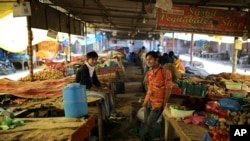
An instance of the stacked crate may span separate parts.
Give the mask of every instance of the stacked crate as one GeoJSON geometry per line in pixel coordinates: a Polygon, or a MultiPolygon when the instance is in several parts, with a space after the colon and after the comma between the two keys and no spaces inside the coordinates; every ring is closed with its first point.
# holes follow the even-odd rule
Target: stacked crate
{"type": "Polygon", "coordinates": [[[178,83],[182,90],[182,95],[192,96],[205,97],[207,93],[208,87],[207,85],[197,84],[193,84],[189,82],[185,81],[179,81],[178,83]]]}

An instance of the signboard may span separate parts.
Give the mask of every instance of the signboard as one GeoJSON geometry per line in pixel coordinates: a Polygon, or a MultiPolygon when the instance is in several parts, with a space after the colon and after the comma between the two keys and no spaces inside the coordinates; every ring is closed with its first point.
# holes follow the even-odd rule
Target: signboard
{"type": "Polygon", "coordinates": [[[247,23],[247,12],[241,11],[232,11],[219,9],[203,8],[199,7],[177,6],[173,6],[172,10],[168,11],[163,11],[160,9],[158,9],[157,16],[157,26],[176,31],[187,31],[201,33],[207,33],[223,35],[227,35],[242,36],[243,34],[244,27],[247,23]]]}
{"type": "Polygon", "coordinates": [[[13,5],[13,17],[18,17],[27,16],[31,16],[31,13],[30,2],[21,2],[23,3],[18,3],[13,5]]]}
{"type": "Polygon", "coordinates": [[[235,49],[241,50],[242,48],[242,41],[238,40],[235,40],[235,49]]]}
{"type": "Polygon", "coordinates": [[[55,39],[57,38],[58,32],[51,29],[48,29],[47,36],[55,39]]]}
{"type": "Polygon", "coordinates": [[[54,56],[55,58],[55,56],[59,49],[59,43],[55,41],[44,41],[38,44],[38,52],[36,54],[37,58],[44,59],[52,59],[54,56]]]}

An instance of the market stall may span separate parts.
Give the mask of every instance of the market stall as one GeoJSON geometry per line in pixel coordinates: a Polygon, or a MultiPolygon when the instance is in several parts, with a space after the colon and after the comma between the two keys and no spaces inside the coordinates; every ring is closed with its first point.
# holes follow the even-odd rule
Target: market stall
{"type": "Polygon", "coordinates": [[[250,125],[249,106],[249,102],[250,100],[248,95],[249,91],[249,76],[235,73],[222,73],[215,75],[209,75],[205,77],[197,76],[185,76],[177,81],[173,87],[172,96],[178,95],[181,99],[179,103],[169,103],[165,108],[163,114],[165,121],[165,126],[166,130],[165,135],[166,140],[171,140],[173,133],[170,131],[174,130],[182,141],[196,140],[211,141],[225,141],[229,140],[229,127],[232,125],[250,125]]]}
{"type": "Polygon", "coordinates": [[[60,141],[64,140],[71,141],[81,141],[86,139],[95,125],[95,115],[92,115],[88,118],[77,118],[79,119],[61,117],[45,118],[20,118],[25,124],[22,126],[17,127],[13,129],[9,130],[0,131],[1,135],[1,138],[5,138],[5,140],[10,140],[8,141],[15,140],[49,140],[60,141]]]}
{"type": "MultiPolygon", "coordinates": [[[[11,111],[10,114],[13,114],[14,117],[22,120],[29,123],[29,118],[40,118],[36,120],[33,119],[34,123],[28,124],[24,127],[19,130],[17,126],[17,131],[32,128],[32,129],[35,127],[28,127],[33,125],[43,122],[45,125],[47,120],[43,120],[44,117],[59,120],[65,115],[59,111],[64,111],[64,107],[62,93],[62,89],[69,83],[73,82],[74,78],[70,76],[63,78],[56,78],[52,79],[52,78],[42,81],[38,81],[39,77],[38,79],[35,74],[36,81],[31,82],[27,80],[28,81],[15,81],[7,79],[0,79],[0,85],[1,89],[0,94],[1,105],[0,109],[0,115],[2,116],[4,111],[1,107],[7,107],[7,111],[11,111]],[[3,106],[2,103],[6,103],[3,106]],[[32,112],[34,114],[32,117],[32,112]]],[[[102,141],[103,139],[103,117],[101,103],[101,98],[93,97],[87,97],[88,104],[96,104],[96,113],[97,113],[99,140],[102,141]]],[[[63,136],[69,138],[71,134],[77,134],[77,137],[85,138],[85,135],[78,133],[78,129],[82,131],[84,130],[88,131],[87,134],[89,133],[93,125],[86,126],[84,122],[79,123],[78,124],[79,120],[71,125],[75,127],[69,127],[71,131],[67,131],[67,135],[63,136]]],[[[43,126],[39,126],[33,130],[35,132],[46,130],[43,127],[43,126]]],[[[10,129],[10,131],[0,131],[0,133],[4,132],[7,135],[12,135],[16,133],[10,129]]],[[[50,128],[54,130],[53,128],[57,128],[56,125],[61,127],[60,122],[58,124],[51,126],[45,128],[50,128]]],[[[47,77],[38,75],[44,79],[47,77]]],[[[65,132],[67,129],[67,123],[65,126],[65,132]]],[[[89,113],[90,115],[95,113],[89,113]]],[[[95,119],[90,122],[92,123],[95,119]]],[[[27,79],[30,77],[26,77],[27,79]]],[[[10,128],[8,127],[6,130],[10,128]]],[[[44,74],[48,75],[47,73],[44,74]]]]}
{"type": "Polygon", "coordinates": [[[201,126],[197,125],[186,124],[183,122],[179,120],[176,120],[171,114],[170,107],[169,109],[170,104],[167,104],[163,112],[163,116],[165,120],[165,139],[166,141],[170,141],[174,140],[175,134],[175,133],[179,136],[181,141],[196,141],[194,140],[201,141],[203,138],[203,133],[209,129],[207,129],[201,126]]]}
{"type": "Polygon", "coordinates": [[[113,93],[120,93],[124,92],[124,82],[126,78],[125,72],[125,68],[122,62],[122,61],[125,57],[125,55],[123,52],[123,50],[106,50],[106,51],[98,53],[99,57],[97,66],[96,67],[98,79],[99,79],[102,85],[112,89],[113,93]]]}

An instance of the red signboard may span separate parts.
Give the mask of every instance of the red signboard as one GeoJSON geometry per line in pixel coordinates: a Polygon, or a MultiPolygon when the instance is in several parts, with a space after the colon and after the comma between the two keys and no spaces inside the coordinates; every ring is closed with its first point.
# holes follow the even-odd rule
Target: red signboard
{"type": "Polygon", "coordinates": [[[175,6],[169,11],[163,11],[160,9],[158,9],[157,18],[157,26],[162,27],[168,28],[173,30],[175,29],[178,31],[192,31],[204,33],[213,33],[225,35],[230,35],[241,36],[243,35],[243,31],[247,23],[247,12],[241,11],[234,11],[218,9],[205,8],[197,7],[179,6],[175,6]]]}

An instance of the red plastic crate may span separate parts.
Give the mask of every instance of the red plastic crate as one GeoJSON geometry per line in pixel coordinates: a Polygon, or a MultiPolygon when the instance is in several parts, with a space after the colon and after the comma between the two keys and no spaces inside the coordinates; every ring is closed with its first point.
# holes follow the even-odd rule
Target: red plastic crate
{"type": "Polygon", "coordinates": [[[173,87],[171,93],[172,94],[181,95],[182,93],[182,89],[177,87],[173,87]]]}

